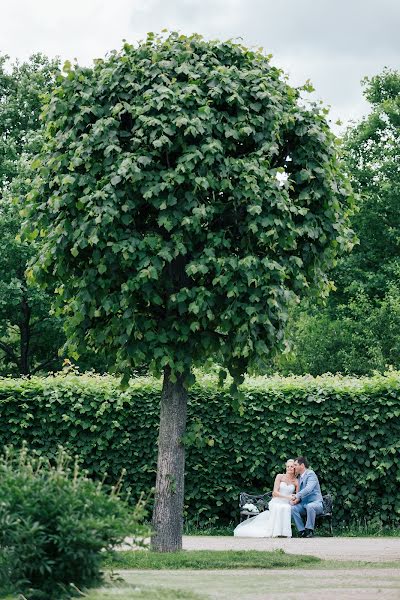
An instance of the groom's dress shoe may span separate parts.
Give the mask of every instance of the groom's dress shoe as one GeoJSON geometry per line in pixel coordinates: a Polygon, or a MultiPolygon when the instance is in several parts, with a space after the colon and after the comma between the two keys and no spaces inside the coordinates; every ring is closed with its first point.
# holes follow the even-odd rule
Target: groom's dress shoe
{"type": "Polygon", "coordinates": [[[314,531],[311,529],[306,529],[305,528],[303,537],[306,538],[312,538],[314,535],[314,531]]]}
{"type": "Polygon", "coordinates": [[[306,530],[303,530],[299,532],[299,537],[305,537],[306,530]]]}

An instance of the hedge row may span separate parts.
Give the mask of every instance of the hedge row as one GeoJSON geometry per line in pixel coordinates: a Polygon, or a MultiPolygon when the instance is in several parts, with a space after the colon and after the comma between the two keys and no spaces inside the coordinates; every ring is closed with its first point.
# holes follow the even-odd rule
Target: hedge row
{"type": "MultiPolygon", "coordinates": [[[[334,493],[336,520],[342,522],[378,518],[387,523],[400,520],[400,467],[399,460],[400,438],[400,372],[367,379],[348,379],[335,377],[252,379],[244,384],[243,415],[235,409],[226,390],[218,388],[212,379],[203,377],[190,391],[189,422],[187,438],[186,516],[202,523],[217,520],[228,522],[237,518],[237,497],[240,490],[263,491],[271,488],[276,473],[282,471],[285,459],[304,453],[320,477],[323,490],[334,493]]],[[[54,455],[59,444],[81,457],[85,467],[96,476],[107,472],[110,480],[116,481],[123,467],[127,469],[126,480],[135,495],[150,489],[155,483],[156,451],[160,382],[150,379],[135,379],[126,391],[119,389],[117,380],[110,377],[65,375],[55,377],[11,380],[0,378],[0,445],[20,446],[23,440],[46,455],[54,455]]]]}

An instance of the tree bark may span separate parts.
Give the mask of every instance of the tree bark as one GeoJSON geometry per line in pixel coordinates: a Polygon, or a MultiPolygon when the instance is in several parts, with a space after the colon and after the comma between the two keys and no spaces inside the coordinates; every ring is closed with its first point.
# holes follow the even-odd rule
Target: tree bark
{"type": "Polygon", "coordinates": [[[183,509],[184,497],[184,485],[185,451],[182,441],[186,428],[187,410],[187,391],[184,386],[182,376],[174,384],[170,379],[170,370],[168,366],[164,372],[164,380],[161,400],[159,436],[158,441],[158,459],[154,510],[152,523],[153,531],[151,542],[151,547],[153,551],[168,552],[182,550],[183,509]]]}
{"type": "Polygon", "coordinates": [[[20,375],[30,375],[29,362],[30,331],[30,326],[31,310],[29,306],[27,298],[24,292],[21,301],[21,318],[19,326],[20,330],[20,375]]]}

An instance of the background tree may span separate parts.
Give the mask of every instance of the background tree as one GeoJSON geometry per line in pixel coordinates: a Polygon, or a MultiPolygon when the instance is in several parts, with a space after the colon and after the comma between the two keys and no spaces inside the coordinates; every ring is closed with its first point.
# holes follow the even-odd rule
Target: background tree
{"type": "Polygon", "coordinates": [[[359,196],[359,209],[352,219],[352,226],[360,241],[350,255],[341,257],[331,275],[337,290],[330,295],[327,307],[304,307],[295,309],[290,327],[295,350],[291,355],[279,358],[275,366],[284,372],[320,374],[327,371],[360,374],[368,374],[375,370],[384,371],[388,365],[400,368],[400,287],[399,282],[400,266],[400,75],[397,71],[384,70],[380,75],[364,80],[364,95],[371,104],[371,113],[348,132],[345,139],[347,165],[353,185],[359,196]]]}
{"type": "Polygon", "coordinates": [[[347,153],[347,162],[353,184],[360,196],[360,209],[351,220],[359,238],[359,243],[350,256],[341,259],[335,272],[338,291],[331,299],[337,303],[343,303],[360,291],[365,292],[370,299],[382,299],[391,286],[398,283],[400,272],[400,160],[400,72],[385,70],[380,75],[364,80],[364,95],[371,105],[371,112],[355,127],[349,130],[345,140],[347,153]]]}
{"type": "MultiPolygon", "coordinates": [[[[0,375],[17,374],[30,375],[38,372],[59,369],[63,362],[58,353],[65,340],[62,325],[62,319],[51,314],[51,302],[52,294],[27,280],[25,273],[28,262],[37,251],[37,242],[28,244],[18,238],[21,224],[20,207],[14,203],[13,198],[23,196],[29,191],[30,179],[29,163],[42,145],[42,122],[40,118],[45,97],[55,83],[59,70],[59,62],[36,53],[27,62],[10,64],[7,56],[0,56],[0,375]]],[[[81,369],[94,369],[101,372],[106,370],[108,365],[106,358],[86,351],[80,358],[78,365],[81,369]]]]}
{"type": "Polygon", "coordinates": [[[27,164],[38,151],[41,144],[41,133],[42,124],[40,120],[44,94],[50,90],[59,71],[58,60],[49,60],[38,53],[25,63],[8,65],[8,57],[0,55],[0,374],[31,374],[41,370],[58,367],[61,362],[56,352],[64,340],[59,318],[50,316],[51,296],[41,288],[26,281],[25,272],[27,263],[36,251],[35,245],[16,239],[21,223],[18,206],[13,205],[12,195],[23,195],[28,191],[26,179],[28,175],[27,164]]]}
{"type": "Polygon", "coordinates": [[[40,115],[42,110],[43,100],[43,95],[50,90],[59,71],[59,60],[50,60],[42,54],[35,54],[26,62],[9,64],[9,56],[0,54],[0,189],[4,189],[18,173],[18,161],[24,151],[32,133],[41,129],[40,115]]]}
{"type": "Polygon", "coordinates": [[[46,147],[34,165],[38,176],[25,213],[38,221],[35,231],[29,219],[24,228],[29,236],[43,236],[40,254],[32,269],[33,277],[56,287],[58,312],[66,319],[71,352],[85,348],[104,349],[128,378],[134,366],[145,362],[164,376],[160,415],[159,451],[153,526],[153,548],[164,552],[181,548],[184,477],[184,450],[182,439],[185,433],[187,394],[193,365],[201,365],[206,357],[214,354],[239,384],[250,366],[283,344],[288,301],[311,290],[324,295],[329,288],[326,270],[339,249],[352,245],[347,222],[351,195],[323,109],[300,100],[300,91],[290,87],[280,71],[270,65],[268,57],[231,42],[207,42],[197,35],[186,37],[174,33],[163,39],[152,34],[136,48],[130,45],[87,68],[65,64],[66,76],[58,83],[46,111],[46,147]]]}

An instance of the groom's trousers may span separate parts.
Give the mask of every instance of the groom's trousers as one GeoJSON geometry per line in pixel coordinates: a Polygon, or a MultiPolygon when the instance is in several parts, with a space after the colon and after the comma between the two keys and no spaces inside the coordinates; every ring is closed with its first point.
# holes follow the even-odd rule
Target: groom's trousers
{"type": "Polygon", "coordinates": [[[319,501],[315,501],[304,505],[301,503],[295,505],[291,507],[292,517],[299,532],[304,531],[304,524],[303,517],[306,516],[306,521],[305,528],[310,529],[314,531],[316,516],[323,513],[323,504],[319,501]]]}

